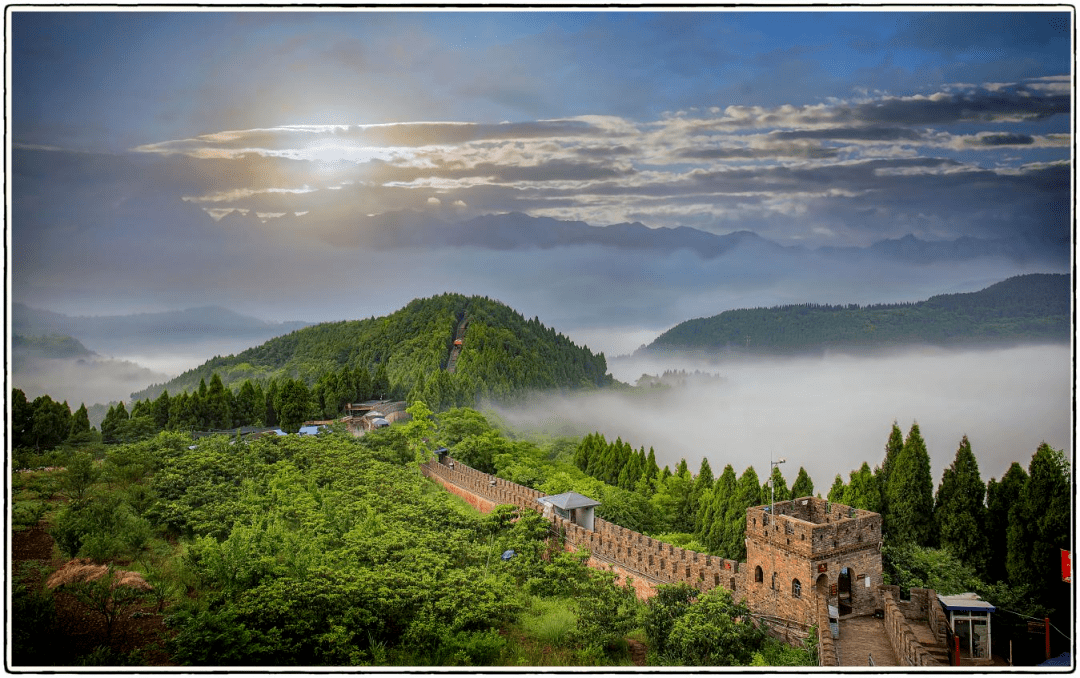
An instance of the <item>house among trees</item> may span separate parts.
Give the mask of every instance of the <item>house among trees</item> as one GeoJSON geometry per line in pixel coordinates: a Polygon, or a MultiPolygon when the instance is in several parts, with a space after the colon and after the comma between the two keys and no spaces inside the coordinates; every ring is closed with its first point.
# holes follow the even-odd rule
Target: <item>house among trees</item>
{"type": "Polygon", "coordinates": [[[594,507],[599,506],[600,502],[575,492],[571,491],[560,494],[540,497],[537,501],[545,505],[544,516],[549,518],[552,511],[560,517],[588,530],[594,530],[594,507]]]}

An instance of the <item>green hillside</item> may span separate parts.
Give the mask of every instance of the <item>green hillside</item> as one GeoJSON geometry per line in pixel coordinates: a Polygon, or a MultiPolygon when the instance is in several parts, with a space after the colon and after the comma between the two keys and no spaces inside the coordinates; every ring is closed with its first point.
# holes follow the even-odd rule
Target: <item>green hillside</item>
{"type": "Polygon", "coordinates": [[[463,404],[479,397],[503,397],[530,389],[598,387],[612,383],[603,354],[595,354],[535,319],[528,320],[502,303],[483,297],[448,294],[413,301],[397,312],[381,318],[327,323],[306,327],[229,357],[216,357],[170,381],[133,394],[133,399],[156,398],[165,388],[171,394],[195,390],[216,373],[226,386],[249,380],[265,382],[286,377],[314,385],[329,374],[364,369],[381,388],[379,395],[403,397],[412,393],[432,403],[463,404]],[[453,374],[445,372],[458,324],[468,319],[461,352],[453,374]]]}
{"type": "Polygon", "coordinates": [[[1068,341],[1071,334],[1071,281],[1067,274],[1032,274],[1014,277],[974,293],[936,295],[922,302],[865,306],[805,304],[765,308],[731,310],[712,317],[685,321],[661,335],[644,350],[730,351],[735,353],[778,354],[815,352],[828,348],[869,348],[915,344],[950,345],[1015,343],[1033,341],[1068,341]]]}

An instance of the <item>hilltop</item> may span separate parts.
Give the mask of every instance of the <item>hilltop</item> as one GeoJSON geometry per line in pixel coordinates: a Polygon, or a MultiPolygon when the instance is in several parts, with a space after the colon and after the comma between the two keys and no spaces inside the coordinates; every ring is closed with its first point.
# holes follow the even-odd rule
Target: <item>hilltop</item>
{"type": "Polygon", "coordinates": [[[700,351],[760,354],[792,354],[816,352],[831,348],[873,348],[923,344],[946,346],[1011,344],[1034,342],[1067,342],[1071,334],[1071,283],[1068,274],[1032,274],[1013,277],[977,292],[937,295],[920,302],[864,306],[805,304],[727,311],[715,316],[690,320],[676,325],[641,350],[646,353],[664,351],[700,351]]]}
{"type": "Polygon", "coordinates": [[[378,396],[418,395],[437,408],[439,403],[467,403],[482,397],[503,397],[527,390],[593,388],[613,383],[603,354],[595,354],[541,323],[538,318],[528,319],[504,304],[484,297],[447,294],[414,301],[388,316],[360,320],[323,323],[299,329],[234,355],[215,358],[163,384],[158,384],[131,395],[134,400],[157,397],[166,388],[171,394],[194,390],[216,373],[225,385],[251,380],[266,382],[272,379],[291,378],[314,384],[328,374],[364,369],[380,387],[378,396]],[[447,370],[457,337],[462,341],[452,372],[447,370]]]}

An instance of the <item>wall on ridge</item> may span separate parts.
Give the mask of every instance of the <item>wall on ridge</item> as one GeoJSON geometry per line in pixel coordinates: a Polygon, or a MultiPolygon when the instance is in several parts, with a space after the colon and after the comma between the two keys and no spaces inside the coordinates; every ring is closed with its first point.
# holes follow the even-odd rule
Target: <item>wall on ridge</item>
{"type": "MultiPolygon", "coordinates": [[[[623,578],[629,576],[649,583],[648,587],[642,585],[638,595],[652,596],[656,584],[684,582],[704,591],[720,586],[732,591],[738,599],[745,589],[739,562],[680,548],[597,518],[591,531],[554,515],[552,520],[574,549],[588,549],[602,570],[613,564],[623,578]]],[[[544,493],[476,470],[444,455],[440,461],[428,462],[421,467],[424,474],[437,480],[484,512],[490,511],[495,505],[506,504],[541,511],[543,506],[537,501],[544,493]]]]}

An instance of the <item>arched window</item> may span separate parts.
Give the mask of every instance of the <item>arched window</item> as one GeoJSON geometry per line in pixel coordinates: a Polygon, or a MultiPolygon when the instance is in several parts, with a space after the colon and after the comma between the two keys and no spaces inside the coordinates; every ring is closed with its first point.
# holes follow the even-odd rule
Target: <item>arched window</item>
{"type": "Polygon", "coordinates": [[[757,566],[755,569],[755,583],[763,583],[763,572],[761,567],[757,566]]]}
{"type": "Polygon", "coordinates": [[[777,590],[777,574],[778,573],[774,572],[772,574],[772,578],[771,587],[774,591],[777,590]]]}
{"type": "Polygon", "coordinates": [[[800,598],[801,596],[801,583],[797,578],[792,581],[792,593],[793,597],[800,598]]]}

